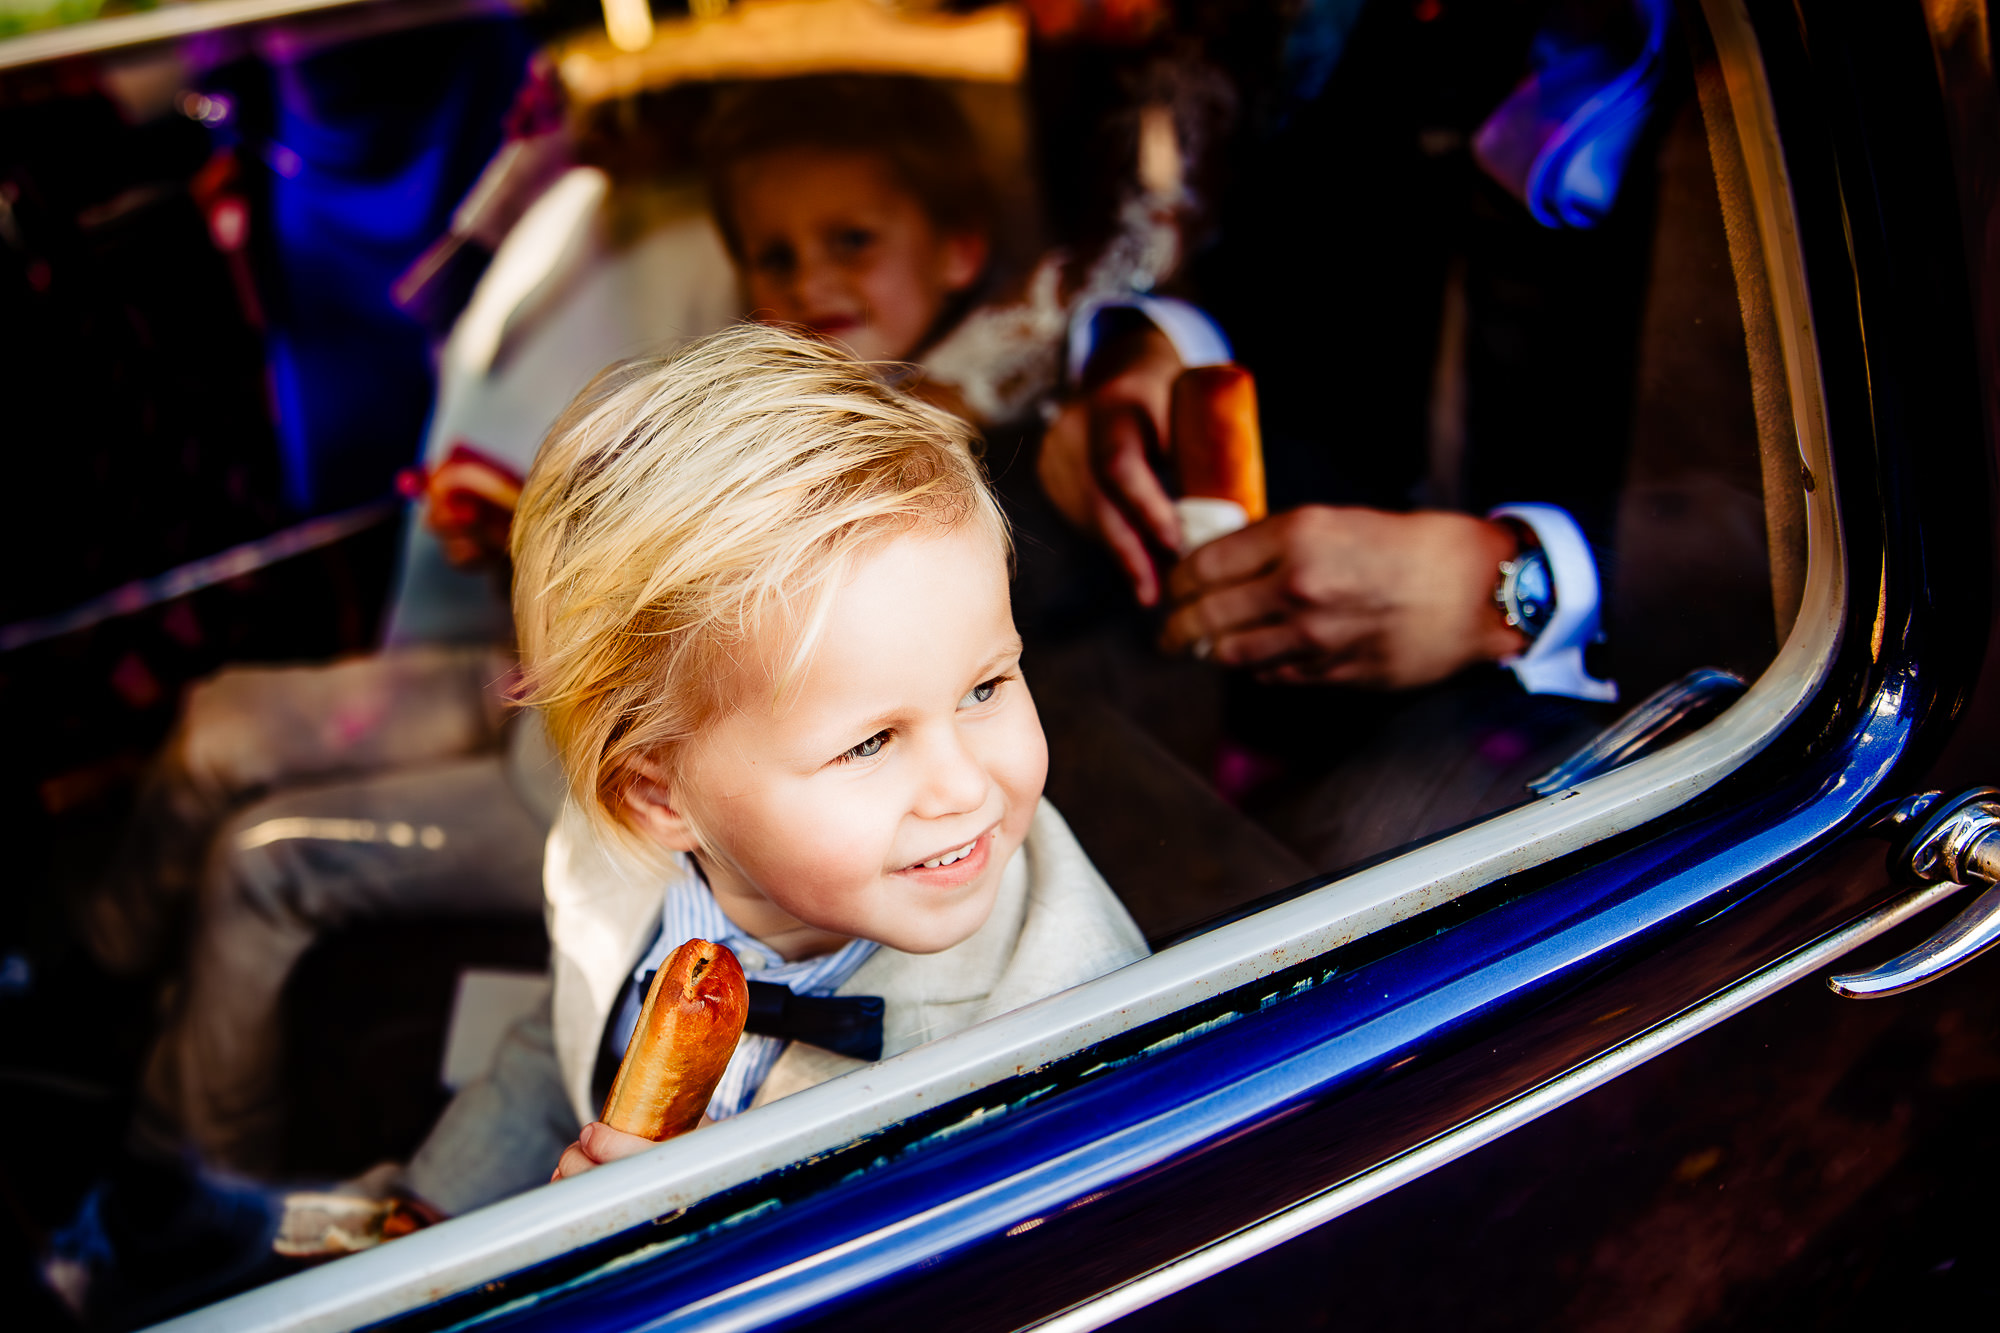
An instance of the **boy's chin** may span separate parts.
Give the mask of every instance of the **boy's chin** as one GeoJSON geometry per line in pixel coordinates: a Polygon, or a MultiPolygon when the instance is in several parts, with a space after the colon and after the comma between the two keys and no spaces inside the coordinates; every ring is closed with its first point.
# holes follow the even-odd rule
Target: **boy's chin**
{"type": "Polygon", "coordinates": [[[903,356],[897,354],[888,343],[881,339],[864,336],[854,337],[836,337],[836,341],[858,360],[866,362],[890,362],[904,360],[903,356]]]}
{"type": "Polygon", "coordinates": [[[899,338],[873,325],[863,324],[822,335],[845,349],[858,360],[870,362],[895,362],[907,360],[916,349],[916,339],[899,338]]]}
{"type": "Polygon", "coordinates": [[[899,952],[915,955],[933,955],[953,948],[976,935],[990,916],[990,910],[971,929],[954,932],[941,932],[921,933],[898,931],[896,939],[882,939],[877,941],[899,952]]]}
{"type": "Polygon", "coordinates": [[[916,955],[928,955],[943,952],[965,942],[981,930],[990,918],[997,899],[997,882],[993,888],[980,895],[976,913],[969,911],[962,915],[955,913],[947,920],[933,921],[904,918],[897,921],[893,930],[869,935],[880,943],[901,952],[916,955]]]}

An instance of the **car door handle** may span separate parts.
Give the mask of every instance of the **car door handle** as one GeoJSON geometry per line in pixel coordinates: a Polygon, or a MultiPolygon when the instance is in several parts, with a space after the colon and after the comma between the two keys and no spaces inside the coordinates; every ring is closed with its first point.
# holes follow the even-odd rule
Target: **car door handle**
{"type": "Polygon", "coordinates": [[[1901,993],[1930,982],[1973,959],[2000,940],[2000,837],[2000,789],[1980,786],[1946,800],[1934,798],[1921,807],[1920,821],[1889,859],[1901,874],[1928,884],[1950,883],[1984,888],[1972,904],[1929,940],[1872,970],[1830,976],[1827,983],[1837,994],[1856,999],[1877,998],[1901,993]]]}

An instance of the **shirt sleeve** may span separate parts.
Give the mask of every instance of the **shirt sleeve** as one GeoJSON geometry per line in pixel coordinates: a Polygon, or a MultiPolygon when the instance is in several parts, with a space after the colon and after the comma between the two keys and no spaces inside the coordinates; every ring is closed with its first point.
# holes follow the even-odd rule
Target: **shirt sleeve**
{"type": "Polygon", "coordinates": [[[1198,307],[1178,299],[1133,293],[1111,298],[1089,298],[1080,303],[1072,317],[1067,337],[1066,360],[1067,377],[1072,383],[1077,382],[1101,338],[1101,316],[1111,311],[1128,310],[1142,315],[1167,337],[1187,368],[1230,362],[1233,354],[1229,342],[1217,323],[1198,307]]]}
{"type": "Polygon", "coordinates": [[[1555,610],[1547,627],[1526,652],[1503,661],[1529,693],[1558,695],[1601,702],[1617,700],[1616,683],[1592,677],[1583,661],[1586,647],[1602,640],[1600,583],[1595,555],[1579,524],[1565,509],[1551,504],[1526,503],[1499,506],[1488,513],[1489,519],[1510,519],[1530,528],[1545,554],[1555,595],[1555,610]]]}

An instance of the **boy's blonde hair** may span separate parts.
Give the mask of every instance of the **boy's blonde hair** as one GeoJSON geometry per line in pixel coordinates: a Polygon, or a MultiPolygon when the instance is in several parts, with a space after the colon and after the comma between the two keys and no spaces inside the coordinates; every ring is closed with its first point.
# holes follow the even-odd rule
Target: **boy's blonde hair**
{"type": "Polygon", "coordinates": [[[835,593],[858,553],[917,525],[978,524],[1007,552],[1007,524],[985,484],[965,423],[890,388],[867,366],[814,338],[768,325],[744,324],[695,342],[668,356],[635,359],[604,371],[556,421],[529,474],[513,528],[514,606],[531,702],[540,708],[574,797],[601,832],[644,852],[624,809],[634,759],[672,767],[675,755],[728,701],[723,692],[750,636],[768,628],[791,636],[790,653],[779,656],[779,691],[806,667],[835,593]]]}

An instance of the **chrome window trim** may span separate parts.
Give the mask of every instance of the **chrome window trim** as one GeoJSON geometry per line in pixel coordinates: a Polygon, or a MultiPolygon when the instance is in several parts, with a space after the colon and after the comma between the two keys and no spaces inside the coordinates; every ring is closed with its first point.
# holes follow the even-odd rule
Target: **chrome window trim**
{"type": "Polygon", "coordinates": [[[1807,495],[1807,575],[1798,619],[1775,661],[1739,701],[1703,730],[1657,753],[1203,935],[1104,977],[623,1162],[486,1208],[382,1247],[239,1295],[162,1326],[190,1333],[274,1329],[319,1333],[381,1320],[498,1278],[683,1208],[728,1187],[851,1142],[902,1120],[1299,963],[1481,887],[1656,818],[1712,787],[1757,754],[1815,696],[1839,647],[1847,592],[1842,535],[1821,406],[1821,379],[1803,269],[1794,236],[1792,195],[1778,147],[1768,84],[1741,0],[1703,0],[1743,147],[1779,328],[1802,462],[1819,481],[1807,495]]]}

